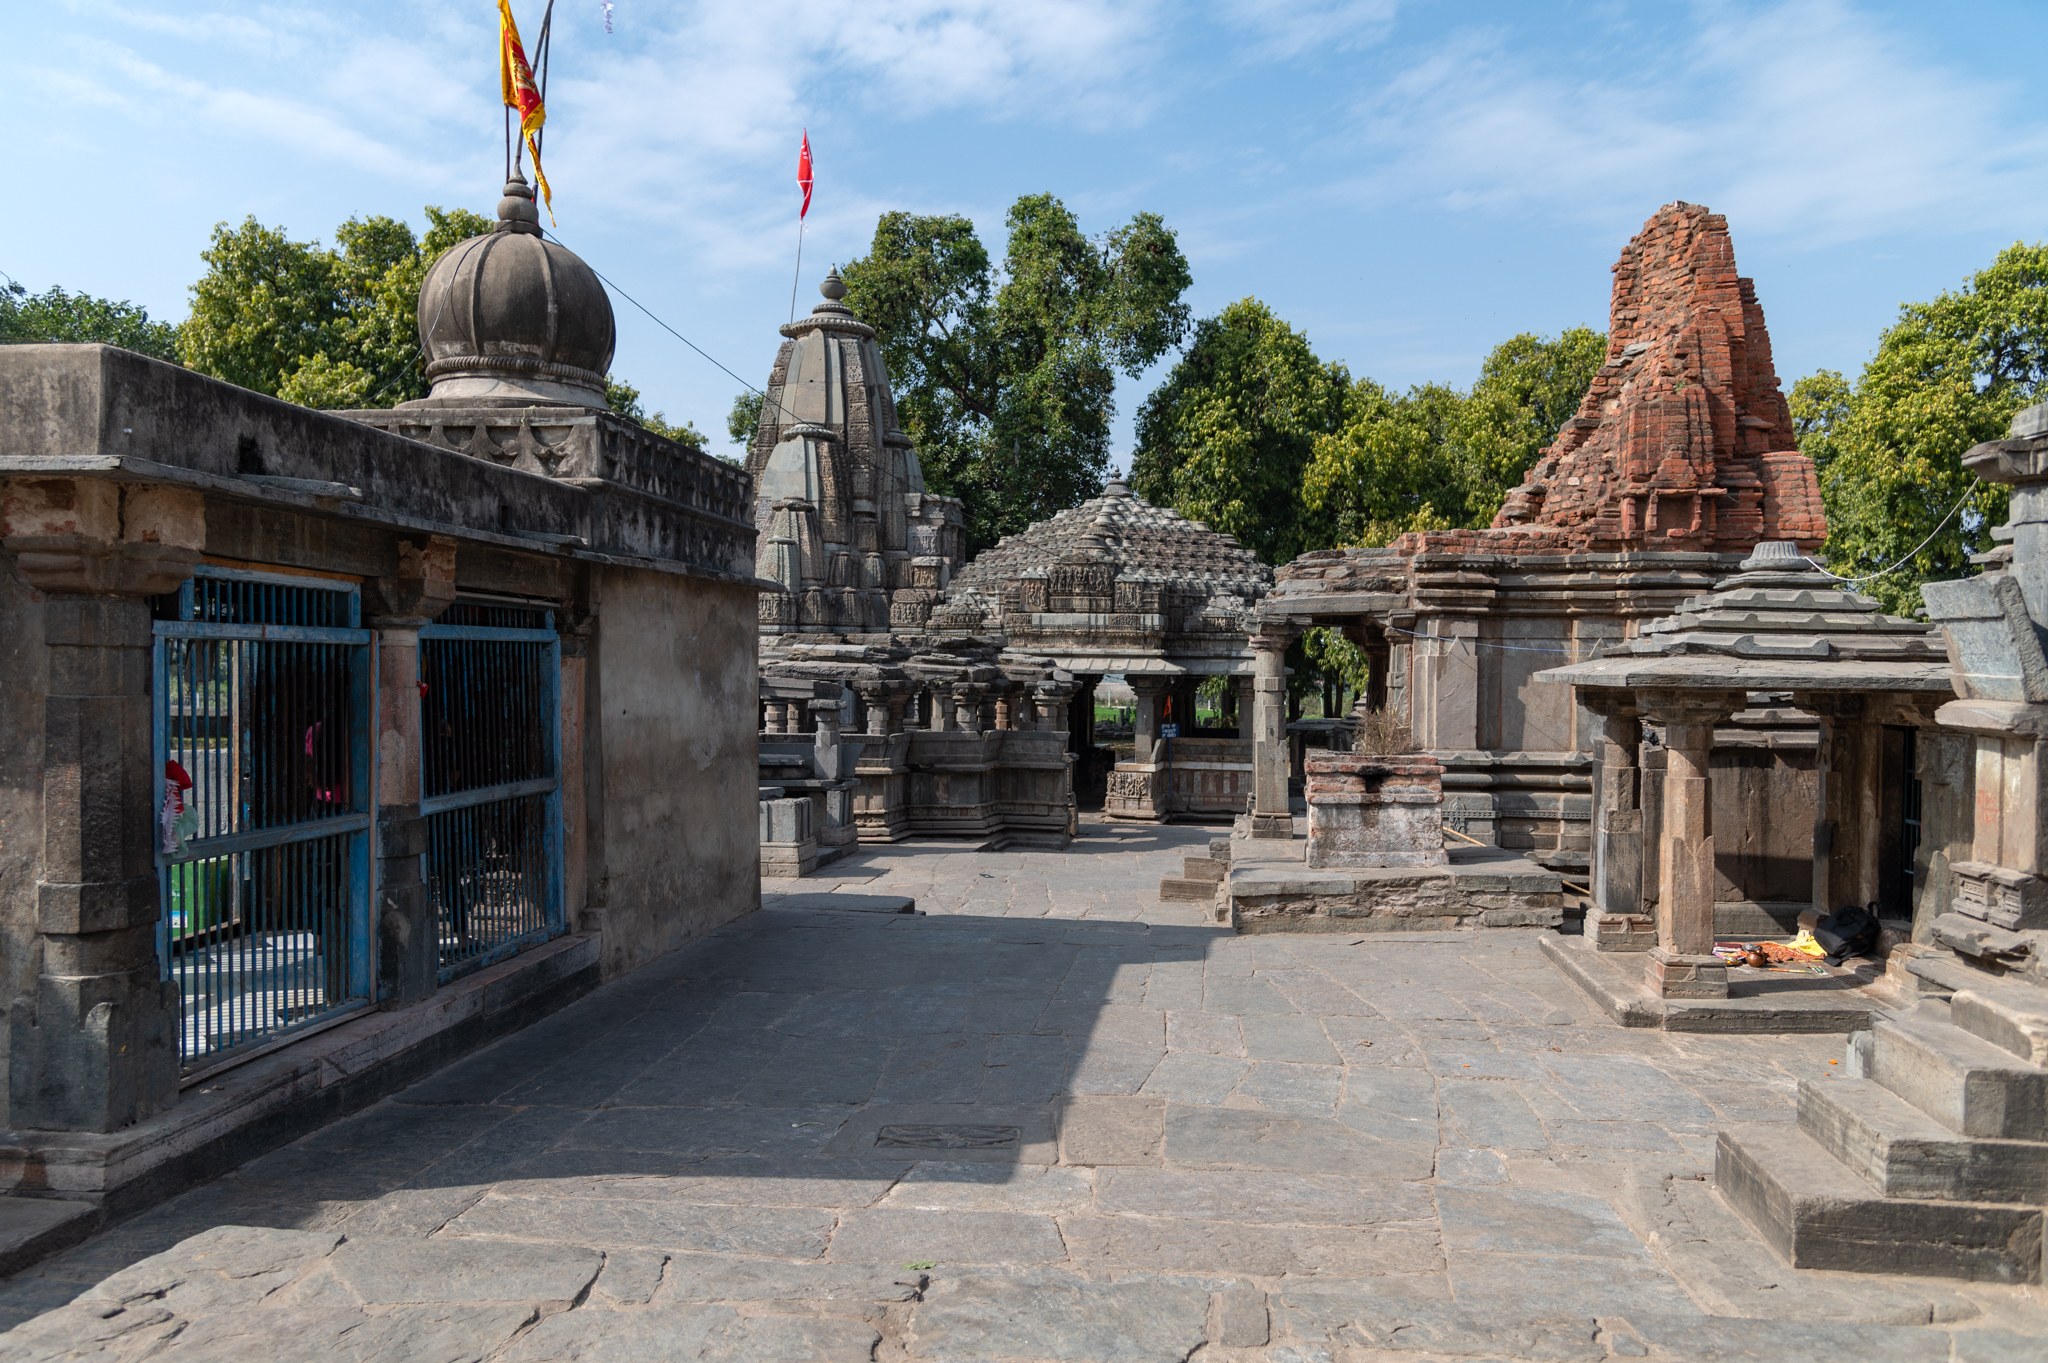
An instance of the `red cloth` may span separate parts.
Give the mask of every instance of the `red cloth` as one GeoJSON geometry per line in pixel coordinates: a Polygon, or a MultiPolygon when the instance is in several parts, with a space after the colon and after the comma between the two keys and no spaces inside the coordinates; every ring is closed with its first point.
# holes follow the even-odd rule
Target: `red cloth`
{"type": "Polygon", "coordinates": [[[803,135],[798,166],[797,179],[803,193],[803,200],[800,212],[800,220],[806,216],[811,202],[813,183],[812,157],[806,128],[803,135]]]}

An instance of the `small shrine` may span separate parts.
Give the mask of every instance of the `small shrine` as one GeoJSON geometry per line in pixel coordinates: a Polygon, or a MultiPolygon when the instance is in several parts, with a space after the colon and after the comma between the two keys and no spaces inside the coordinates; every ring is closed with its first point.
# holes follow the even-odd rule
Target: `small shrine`
{"type": "Polygon", "coordinates": [[[1135,694],[1134,753],[1108,773],[1104,809],[1109,817],[1157,821],[1180,816],[1236,816],[1246,809],[1253,767],[1251,738],[1234,720],[1250,716],[1253,660],[1246,624],[1251,609],[1272,589],[1273,572],[1234,538],[1145,501],[1117,478],[1099,496],[1004,539],[957,573],[932,622],[938,634],[1000,634],[1015,653],[1046,659],[1076,680],[1077,752],[1093,752],[1094,689],[1106,677],[1121,676],[1135,694]],[[1196,691],[1214,678],[1224,678],[1223,727],[1197,727],[1196,691]]]}

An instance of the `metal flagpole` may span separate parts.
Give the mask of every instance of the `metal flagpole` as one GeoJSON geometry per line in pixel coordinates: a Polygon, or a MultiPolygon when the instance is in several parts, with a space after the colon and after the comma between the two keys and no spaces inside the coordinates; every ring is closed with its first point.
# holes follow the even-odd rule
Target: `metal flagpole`
{"type": "Polygon", "coordinates": [[[789,321],[793,323],[798,290],[800,286],[801,272],[801,258],[804,230],[804,217],[800,214],[799,229],[799,239],[796,257],[796,272],[793,281],[790,314],[789,321]]]}

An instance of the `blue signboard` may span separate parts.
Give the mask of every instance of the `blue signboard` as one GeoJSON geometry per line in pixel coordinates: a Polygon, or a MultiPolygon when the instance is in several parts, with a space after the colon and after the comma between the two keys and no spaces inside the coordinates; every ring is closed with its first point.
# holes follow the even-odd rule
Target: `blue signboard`
{"type": "Polygon", "coordinates": [[[1161,724],[1158,735],[1163,738],[1174,738],[1179,736],[1179,726],[1175,724],[1161,724]]]}

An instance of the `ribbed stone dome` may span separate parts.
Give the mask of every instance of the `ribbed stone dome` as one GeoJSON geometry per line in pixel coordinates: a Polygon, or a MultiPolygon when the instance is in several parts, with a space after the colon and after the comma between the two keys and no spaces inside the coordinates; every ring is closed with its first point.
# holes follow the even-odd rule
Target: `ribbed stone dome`
{"type": "Polygon", "coordinates": [[[436,260],[419,293],[418,326],[431,387],[428,403],[458,400],[467,405],[570,404],[605,407],[605,377],[615,349],[614,313],[601,281],[577,255],[541,235],[532,189],[520,178],[507,183],[494,231],[459,243],[436,260]]]}

